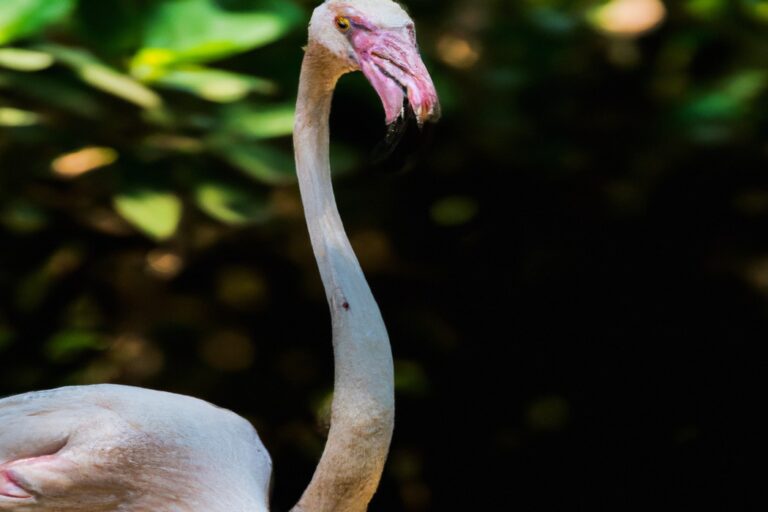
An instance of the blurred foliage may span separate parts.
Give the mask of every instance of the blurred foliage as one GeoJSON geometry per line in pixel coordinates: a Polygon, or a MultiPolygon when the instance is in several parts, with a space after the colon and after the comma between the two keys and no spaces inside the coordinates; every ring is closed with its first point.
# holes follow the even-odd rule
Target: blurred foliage
{"type": "MultiPolygon", "coordinates": [[[[425,58],[441,94],[445,119],[421,133],[407,132],[397,150],[376,144],[385,136],[379,100],[359,75],[341,81],[332,119],[337,194],[348,231],[388,321],[397,361],[398,425],[390,464],[372,510],[420,511],[483,506],[537,510],[658,505],[745,510],[746,425],[756,402],[738,401],[753,385],[748,347],[768,335],[768,2],[763,0],[409,0],[425,58]]],[[[275,509],[287,509],[305,487],[322,448],[332,390],[332,361],[326,307],[301,214],[290,145],[295,90],[309,15],[316,2],[280,0],[0,0],[0,395],[67,384],[119,381],[200,396],[244,414],[258,427],[276,461],[275,509]]]]}
{"type": "Polygon", "coordinates": [[[7,159],[22,158],[35,175],[90,181],[101,189],[99,195],[112,194],[116,212],[128,223],[158,241],[175,235],[184,209],[180,196],[184,193],[193,194],[200,209],[222,222],[264,221],[269,217],[264,201],[250,201],[251,195],[258,195],[259,185],[292,182],[291,158],[284,143],[281,148],[267,146],[269,139],[290,135],[293,114],[276,82],[249,72],[236,71],[222,61],[259,49],[284,37],[305,21],[305,14],[295,3],[273,0],[252,1],[180,0],[162,2],[63,0],[39,2],[23,1],[4,2],[0,14],[0,87],[10,95],[1,107],[0,121],[5,128],[4,143],[12,149],[7,159]],[[209,173],[215,159],[224,159],[241,173],[209,173]],[[84,148],[98,143],[110,156],[106,160],[82,153],[84,148]],[[71,152],[65,169],[49,162],[71,152]],[[254,178],[254,186],[246,187],[243,176],[254,178]],[[83,176],[98,169],[97,176],[83,176]]]}

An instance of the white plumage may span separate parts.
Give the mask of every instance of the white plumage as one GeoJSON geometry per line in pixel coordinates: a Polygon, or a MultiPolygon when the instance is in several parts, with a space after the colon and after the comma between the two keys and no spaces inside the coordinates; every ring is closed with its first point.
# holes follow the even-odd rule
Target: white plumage
{"type": "Polygon", "coordinates": [[[0,493],[16,482],[33,496],[26,498],[0,496],[0,510],[73,512],[142,511],[186,512],[207,510],[213,512],[266,511],[271,470],[270,457],[250,423],[233,413],[191,397],[125,386],[97,385],[36,392],[0,400],[0,493]]]}

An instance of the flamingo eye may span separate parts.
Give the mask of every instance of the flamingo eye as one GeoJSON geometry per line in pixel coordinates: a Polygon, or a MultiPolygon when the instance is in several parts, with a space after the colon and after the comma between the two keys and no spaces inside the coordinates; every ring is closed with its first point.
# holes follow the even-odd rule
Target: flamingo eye
{"type": "Polygon", "coordinates": [[[351,27],[351,23],[349,19],[343,16],[337,16],[335,20],[336,25],[338,29],[342,32],[348,32],[351,27]]]}

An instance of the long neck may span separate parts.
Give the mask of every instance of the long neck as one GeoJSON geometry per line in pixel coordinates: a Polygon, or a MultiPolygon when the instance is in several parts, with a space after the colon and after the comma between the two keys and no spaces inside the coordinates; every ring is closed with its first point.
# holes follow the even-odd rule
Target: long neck
{"type": "Polygon", "coordinates": [[[331,311],[335,362],[335,384],[330,431],[324,452],[311,483],[292,512],[356,512],[365,510],[378,485],[389,448],[394,424],[394,385],[392,356],[386,329],[379,310],[346,235],[335,201],[331,180],[329,153],[329,118],[333,93],[337,80],[345,71],[328,64],[332,61],[320,47],[310,46],[306,53],[301,73],[294,138],[298,178],[310,237],[331,311]]]}

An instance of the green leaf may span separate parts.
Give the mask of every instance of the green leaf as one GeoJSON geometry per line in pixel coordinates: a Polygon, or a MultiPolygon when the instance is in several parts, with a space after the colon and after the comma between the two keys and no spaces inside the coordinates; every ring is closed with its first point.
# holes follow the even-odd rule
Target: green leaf
{"type": "Polygon", "coordinates": [[[105,345],[102,339],[96,334],[88,331],[78,330],[67,330],[58,333],[51,338],[46,344],[45,351],[49,358],[56,361],[64,361],[88,351],[105,349],[105,345]]]}
{"type": "Polygon", "coordinates": [[[54,58],[47,53],[22,49],[12,48],[0,48],[0,66],[19,71],[24,71],[28,72],[35,71],[39,71],[49,67],[54,63],[54,58]]]}
{"type": "Polygon", "coordinates": [[[57,61],[70,67],[85,82],[96,88],[147,109],[156,109],[162,105],[162,100],[159,95],[131,77],[117,71],[103,63],[87,51],[55,45],[41,45],[38,49],[51,54],[57,61]]]}
{"type": "Polygon", "coordinates": [[[242,99],[252,92],[270,94],[276,92],[276,87],[274,83],[268,80],[226,71],[197,67],[185,67],[168,71],[155,78],[149,78],[150,82],[155,85],[189,92],[209,101],[224,103],[234,102],[242,99]]]}
{"type": "Polygon", "coordinates": [[[181,218],[182,208],[181,200],[172,193],[147,186],[132,187],[125,191],[118,194],[114,199],[114,205],[117,212],[131,224],[148,236],[158,241],[167,239],[175,234],[181,218]]]}
{"type": "Polygon", "coordinates": [[[696,96],[684,106],[682,113],[683,119],[693,124],[710,120],[739,120],[750,108],[752,103],[768,86],[768,73],[761,70],[746,70],[733,75],[711,90],[703,94],[696,96]]]}
{"type": "Polygon", "coordinates": [[[75,0],[1,0],[0,5],[0,45],[6,44],[17,39],[34,35],[50,25],[59,21],[68,16],[75,4],[75,0]]]}
{"type": "Polygon", "coordinates": [[[207,180],[197,184],[194,193],[195,200],[200,209],[212,217],[222,222],[235,225],[262,222],[268,219],[269,213],[265,197],[245,188],[235,186],[231,184],[218,181],[207,180]]]}
{"type": "Polygon", "coordinates": [[[296,182],[295,168],[292,157],[283,152],[267,146],[249,143],[243,143],[229,138],[217,138],[208,141],[212,151],[220,157],[249,176],[263,183],[273,185],[282,185],[296,182]]]}
{"type": "Polygon", "coordinates": [[[105,114],[105,110],[91,90],[80,86],[65,77],[55,76],[48,74],[34,74],[0,73],[0,89],[8,88],[16,93],[44,105],[52,106],[65,112],[73,114],[90,119],[96,119],[101,120],[105,114]]]}
{"type": "Polygon", "coordinates": [[[149,74],[145,68],[167,67],[179,63],[198,63],[207,62],[251,50],[275,41],[283,36],[303,19],[302,10],[288,0],[253,0],[238,3],[244,5],[237,9],[225,9],[226,2],[219,0],[167,0],[153,2],[148,8],[144,24],[143,48],[135,57],[132,67],[135,76],[145,76],[149,74]]]}
{"type": "Polygon", "coordinates": [[[695,16],[707,19],[711,19],[722,14],[724,10],[728,7],[727,0],[686,0],[686,7],[687,11],[695,16]]]}
{"type": "Polygon", "coordinates": [[[768,1],[764,0],[742,0],[742,3],[749,13],[755,16],[759,20],[763,22],[768,21],[768,1]]]}
{"type": "Polygon", "coordinates": [[[222,110],[222,130],[239,137],[254,139],[264,139],[288,136],[293,133],[294,116],[295,110],[292,104],[260,106],[245,104],[236,104],[222,110]]]}
{"type": "Polygon", "coordinates": [[[13,108],[0,107],[0,127],[26,127],[35,125],[39,123],[40,117],[37,113],[13,108]]]}

